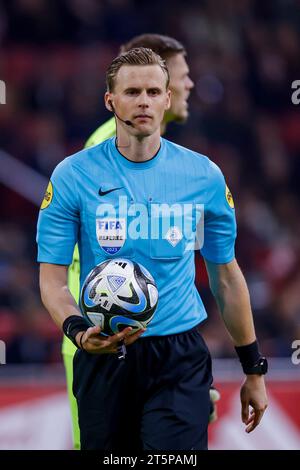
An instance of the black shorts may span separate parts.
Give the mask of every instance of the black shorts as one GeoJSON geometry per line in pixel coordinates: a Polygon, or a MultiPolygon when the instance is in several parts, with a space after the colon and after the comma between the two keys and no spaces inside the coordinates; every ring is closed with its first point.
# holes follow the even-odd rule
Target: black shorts
{"type": "Polygon", "coordinates": [[[196,450],[207,449],[207,431],[210,407],[209,390],[212,381],[211,358],[205,343],[197,328],[179,334],[141,338],[127,348],[126,358],[122,361],[115,355],[91,355],[79,349],[74,356],[74,369],[73,392],[77,400],[82,449],[130,451],[135,452],[142,450],[196,450]]]}

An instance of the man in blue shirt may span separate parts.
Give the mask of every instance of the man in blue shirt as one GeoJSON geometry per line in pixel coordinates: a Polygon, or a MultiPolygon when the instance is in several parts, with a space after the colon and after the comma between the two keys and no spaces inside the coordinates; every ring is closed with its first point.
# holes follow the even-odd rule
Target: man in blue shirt
{"type": "Polygon", "coordinates": [[[131,450],[145,449],[182,450],[207,448],[207,429],[209,414],[209,390],[212,380],[210,355],[197,327],[206,317],[205,309],[194,284],[195,269],[193,245],[198,241],[207,267],[211,287],[242,364],[246,378],[241,390],[242,418],[249,433],[259,424],[267,404],[263,375],[266,371],[266,361],[258,351],[247,288],[242,274],[234,257],[236,230],[233,200],[219,168],[206,157],[161,138],[160,127],[165,111],[170,107],[169,75],[165,63],[150,49],[138,48],[118,56],[107,70],[106,106],[117,117],[117,136],[65,159],[55,169],[42,205],[38,225],[38,260],[41,264],[40,275],[41,297],[53,319],[78,348],[74,360],[74,392],[78,405],[82,449],[131,450]],[[78,307],[67,288],[67,271],[77,241],[81,262],[81,285],[91,269],[102,261],[115,257],[134,258],[150,271],[157,283],[160,299],[156,314],[146,330],[131,334],[130,327],[111,337],[102,337],[100,327],[90,327],[81,316],[78,307]],[[104,220],[125,224],[125,237],[109,248],[101,236],[104,220]],[[125,361],[118,361],[117,353],[121,339],[129,347],[125,361]],[[140,237],[133,231],[138,217],[140,226],[140,237]],[[203,227],[203,234],[196,241],[196,227],[203,227]],[[249,416],[249,404],[253,408],[249,416]]]}

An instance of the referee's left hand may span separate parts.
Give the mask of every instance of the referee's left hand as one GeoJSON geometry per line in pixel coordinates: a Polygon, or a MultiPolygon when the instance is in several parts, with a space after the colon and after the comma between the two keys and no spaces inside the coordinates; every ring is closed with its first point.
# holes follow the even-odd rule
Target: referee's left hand
{"type": "Polygon", "coordinates": [[[127,327],[122,331],[111,336],[101,336],[101,328],[98,326],[94,326],[89,328],[84,332],[79,332],[76,337],[76,341],[78,345],[87,352],[91,354],[118,354],[119,350],[120,342],[123,341],[126,346],[133,344],[145,331],[145,329],[141,329],[136,332],[132,333],[132,327],[127,327]]]}
{"type": "Polygon", "coordinates": [[[268,402],[263,375],[247,375],[245,380],[241,388],[240,394],[241,402],[241,414],[242,420],[246,427],[245,431],[248,433],[252,432],[259,424],[268,405],[268,402]],[[251,412],[249,409],[250,405],[252,408],[251,412]]]}

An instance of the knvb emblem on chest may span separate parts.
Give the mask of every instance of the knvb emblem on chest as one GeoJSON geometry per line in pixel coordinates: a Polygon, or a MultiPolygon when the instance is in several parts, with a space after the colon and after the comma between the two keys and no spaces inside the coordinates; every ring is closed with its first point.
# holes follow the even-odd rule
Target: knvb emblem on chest
{"type": "Polygon", "coordinates": [[[126,218],[106,218],[104,219],[96,219],[96,229],[97,239],[100,246],[107,254],[113,255],[117,253],[123,246],[125,242],[126,238],[126,218]]]}
{"type": "Polygon", "coordinates": [[[165,236],[165,239],[174,247],[182,240],[183,236],[181,231],[179,227],[175,226],[171,226],[173,227],[170,227],[165,236]]]}

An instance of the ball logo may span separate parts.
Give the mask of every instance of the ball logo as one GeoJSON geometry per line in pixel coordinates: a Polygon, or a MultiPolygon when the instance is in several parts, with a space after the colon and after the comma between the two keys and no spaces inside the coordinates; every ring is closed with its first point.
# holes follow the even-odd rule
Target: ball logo
{"type": "Polygon", "coordinates": [[[50,204],[52,200],[53,196],[53,187],[51,181],[49,181],[47,188],[44,195],[44,198],[41,205],[41,210],[46,209],[50,204]]]}
{"type": "Polygon", "coordinates": [[[114,293],[123,285],[126,280],[126,278],[122,276],[110,275],[108,276],[107,277],[108,283],[113,293],[114,293]]]}
{"type": "Polygon", "coordinates": [[[97,239],[100,246],[107,254],[113,255],[119,252],[125,242],[126,238],[126,219],[124,218],[115,219],[109,218],[103,219],[96,219],[96,229],[97,239]]]}

